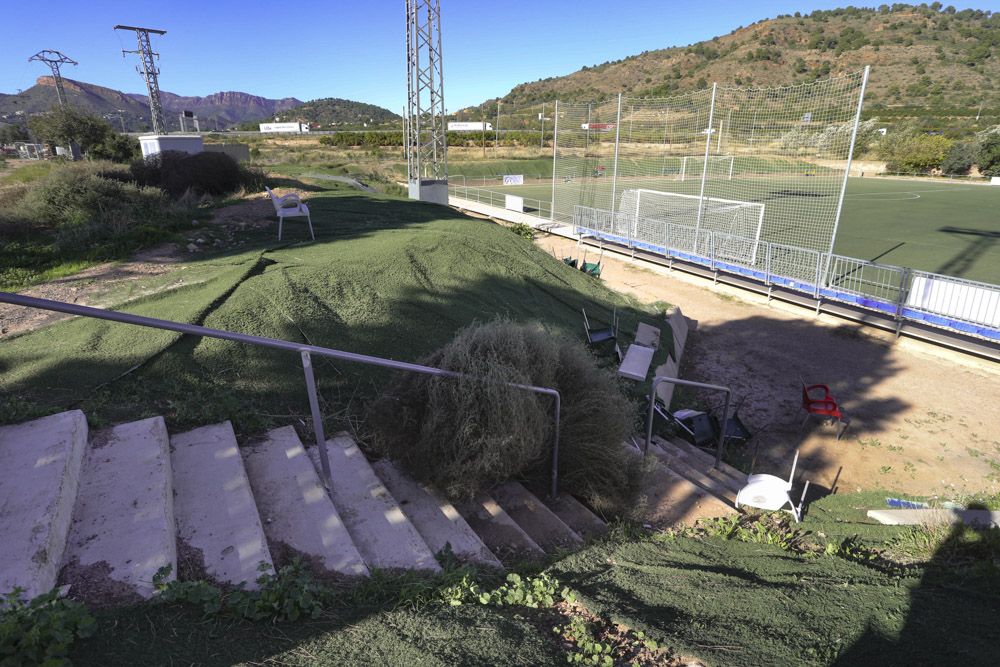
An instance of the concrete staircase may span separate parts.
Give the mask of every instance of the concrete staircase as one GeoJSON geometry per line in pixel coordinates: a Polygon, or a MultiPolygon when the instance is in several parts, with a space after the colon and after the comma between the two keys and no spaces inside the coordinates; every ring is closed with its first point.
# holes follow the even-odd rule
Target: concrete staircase
{"type": "Polygon", "coordinates": [[[209,425],[185,433],[169,434],[161,416],[90,433],[83,412],[73,410],[0,430],[0,595],[20,586],[30,597],[67,584],[72,596],[100,606],[136,601],[153,596],[155,573],[169,565],[168,579],[208,579],[223,585],[254,584],[261,568],[272,569],[298,557],[323,578],[363,577],[375,570],[439,572],[436,555],[446,552],[461,562],[497,568],[574,549],[607,531],[605,523],[571,495],[548,499],[510,481],[472,500],[453,505],[434,490],[412,480],[390,460],[369,463],[350,435],[339,434],[325,442],[333,473],[333,488],[328,492],[320,481],[318,450],[305,447],[291,426],[272,430],[260,440],[239,444],[229,423],[209,425]]]}

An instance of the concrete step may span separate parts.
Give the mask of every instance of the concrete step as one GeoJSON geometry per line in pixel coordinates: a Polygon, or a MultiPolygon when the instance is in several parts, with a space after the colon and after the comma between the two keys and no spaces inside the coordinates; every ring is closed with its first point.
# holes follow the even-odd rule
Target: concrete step
{"type": "Polygon", "coordinates": [[[502,565],[451,503],[434,490],[412,479],[393,462],[385,458],[372,464],[374,470],[433,553],[438,554],[448,546],[456,558],[464,563],[502,569],[502,565]]]}
{"type": "Polygon", "coordinates": [[[472,499],[455,503],[456,508],[494,555],[506,566],[513,566],[525,561],[532,561],[544,558],[545,552],[507,513],[490,495],[481,494],[472,499]]]}
{"type": "Polygon", "coordinates": [[[738,491],[746,484],[747,474],[724,462],[720,462],[719,468],[714,468],[715,460],[714,454],[705,451],[680,438],[673,437],[668,440],[657,437],[653,440],[669,452],[671,446],[679,451],[689,463],[714,477],[729,483],[730,487],[738,491]]]}
{"type": "Polygon", "coordinates": [[[571,495],[563,493],[554,498],[550,498],[535,491],[536,496],[557,516],[578,535],[586,540],[599,538],[608,532],[607,523],[571,495]]]}
{"type": "Polygon", "coordinates": [[[178,539],[179,577],[206,578],[219,583],[235,585],[246,582],[249,589],[257,588],[258,567],[263,563],[273,570],[272,560],[232,426],[229,421],[204,427],[171,437],[171,465],[173,473],[174,503],[178,539]]]}
{"type": "Polygon", "coordinates": [[[263,441],[241,448],[246,470],[272,556],[276,563],[283,566],[299,555],[317,575],[367,576],[369,571],[331,500],[294,429],[288,426],[270,431],[263,441]]]}
{"type": "Polygon", "coordinates": [[[713,477],[693,465],[675,449],[667,447],[662,449],[656,442],[650,446],[650,452],[655,455],[669,468],[729,505],[735,506],[736,491],[730,487],[731,480],[724,480],[713,477]]]}
{"type": "Polygon", "coordinates": [[[0,429],[0,529],[0,595],[10,592],[17,587],[24,589],[24,595],[30,598],[49,591],[55,586],[66,545],[86,449],[88,432],[86,418],[81,411],[75,410],[0,429]]]}
{"type": "MultiPolygon", "coordinates": [[[[736,514],[736,510],[682,476],[666,467],[659,457],[654,457],[655,464],[645,479],[640,493],[643,498],[641,506],[643,522],[659,529],[667,529],[676,527],[693,525],[698,519],[736,514]]],[[[642,456],[632,448],[627,449],[633,456],[642,456]]]]}
{"type": "MultiPolygon", "coordinates": [[[[339,434],[325,443],[331,466],[332,485],[330,495],[359,551],[370,569],[440,571],[440,567],[430,549],[383,483],[379,479],[352,437],[346,434],[339,434]]],[[[320,469],[319,452],[311,448],[309,454],[317,470],[320,469]]]]}
{"type": "Polygon", "coordinates": [[[168,580],[176,577],[177,557],[168,435],[162,416],[114,426],[91,436],[85,459],[72,526],[60,578],[61,583],[72,585],[71,594],[95,604],[131,601],[154,595],[153,579],[160,567],[171,566],[168,580]]]}
{"type": "Polygon", "coordinates": [[[547,553],[576,548],[582,546],[584,540],[568,526],[531,492],[518,482],[508,481],[493,488],[489,493],[516,523],[547,553]]]}

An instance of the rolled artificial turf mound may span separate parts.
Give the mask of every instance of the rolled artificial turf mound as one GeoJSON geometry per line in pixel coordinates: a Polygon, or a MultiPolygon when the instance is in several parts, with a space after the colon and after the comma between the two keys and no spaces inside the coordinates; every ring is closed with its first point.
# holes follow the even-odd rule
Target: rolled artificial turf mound
{"type": "Polygon", "coordinates": [[[638,483],[638,464],[621,446],[634,426],[636,409],[621,391],[614,373],[601,369],[586,348],[576,341],[556,336],[539,325],[499,320],[462,329],[449,344],[422,361],[428,365],[465,374],[463,378],[442,378],[419,375],[402,376],[371,407],[370,421],[379,450],[401,463],[417,478],[435,486],[452,498],[466,498],[511,478],[546,480],[550,469],[554,431],[554,398],[509,386],[508,382],[558,389],[562,400],[559,470],[560,489],[585,497],[599,509],[614,511],[626,507],[638,483]]]}

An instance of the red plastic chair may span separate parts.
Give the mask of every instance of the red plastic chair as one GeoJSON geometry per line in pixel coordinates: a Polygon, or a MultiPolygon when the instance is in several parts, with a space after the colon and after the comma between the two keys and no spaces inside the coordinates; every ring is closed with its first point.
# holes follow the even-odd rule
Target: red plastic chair
{"type": "Polygon", "coordinates": [[[816,416],[836,422],[842,426],[838,429],[837,440],[841,438],[849,423],[849,418],[844,414],[835,398],[830,392],[828,385],[823,384],[807,385],[802,381],[802,407],[806,412],[806,416],[800,428],[800,432],[811,417],[816,416]]]}

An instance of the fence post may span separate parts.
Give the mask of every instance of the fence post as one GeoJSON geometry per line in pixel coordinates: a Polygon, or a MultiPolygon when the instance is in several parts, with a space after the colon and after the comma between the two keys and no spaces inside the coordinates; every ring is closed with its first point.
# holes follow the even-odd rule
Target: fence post
{"type": "Polygon", "coordinates": [[[614,162],[613,168],[612,191],[610,211],[614,212],[616,208],[616,199],[619,153],[620,133],[622,102],[622,93],[618,94],[618,102],[615,139],[614,162]]]}
{"type": "Polygon", "coordinates": [[[316,443],[319,453],[324,484],[328,490],[332,488],[332,477],[330,464],[327,451],[323,420],[318,401],[318,397],[310,354],[308,351],[302,351],[301,356],[313,424],[316,443]]]}
{"type": "Polygon", "coordinates": [[[716,99],[717,83],[713,83],[711,101],[708,122],[705,130],[706,138],[703,167],[699,197],[699,204],[696,223],[694,253],[697,254],[698,250],[698,233],[702,219],[704,206],[704,197],[707,174],[707,168],[711,147],[712,129],[712,125],[714,118],[714,111],[716,99]]]}
{"type": "Polygon", "coordinates": [[[903,267],[900,281],[899,294],[897,299],[895,316],[896,322],[896,327],[895,334],[897,338],[901,335],[902,315],[902,310],[908,296],[911,284],[912,268],[903,267]]]}
{"type": "Polygon", "coordinates": [[[557,99],[555,103],[554,120],[553,158],[552,175],[552,195],[550,215],[550,220],[554,221],[554,214],[556,206],[556,175],[557,157],[558,135],[559,102],[557,99]]]}

